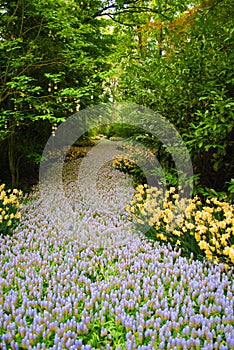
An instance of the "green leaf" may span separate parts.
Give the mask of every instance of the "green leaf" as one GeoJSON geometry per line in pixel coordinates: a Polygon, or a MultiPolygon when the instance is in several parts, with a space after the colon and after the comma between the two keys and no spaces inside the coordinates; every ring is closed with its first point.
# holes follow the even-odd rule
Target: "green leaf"
{"type": "Polygon", "coordinates": [[[198,146],[200,149],[203,145],[203,140],[201,140],[200,142],[199,140],[198,146]]]}

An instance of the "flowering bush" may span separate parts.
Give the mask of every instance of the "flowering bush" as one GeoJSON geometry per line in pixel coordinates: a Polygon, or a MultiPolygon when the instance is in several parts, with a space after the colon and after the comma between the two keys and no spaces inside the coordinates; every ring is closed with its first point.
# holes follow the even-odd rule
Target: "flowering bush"
{"type": "Polygon", "coordinates": [[[234,263],[234,207],[230,203],[222,202],[215,198],[210,199],[206,199],[204,206],[198,197],[192,199],[180,198],[175,189],[172,187],[164,193],[160,190],[154,187],[150,188],[146,185],[139,185],[134,198],[126,208],[141,226],[147,222],[154,229],[155,237],[161,241],[168,241],[175,245],[179,245],[185,253],[194,253],[197,258],[204,256],[209,260],[216,262],[224,262],[229,265],[234,263]]]}
{"type": "Polygon", "coordinates": [[[20,218],[20,214],[19,209],[20,209],[19,198],[22,194],[22,192],[14,188],[12,192],[10,189],[6,190],[5,192],[4,187],[5,189],[5,184],[1,184],[3,185],[0,185],[0,234],[4,235],[10,233],[16,226],[20,218]]]}
{"type": "Polygon", "coordinates": [[[115,168],[120,170],[129,169],[129,170],[134,168],[135,166],[134,162],[126,157],[128,156],[124,156],[118,155],[113,161],[113,163],[112,163],[115,168]]]}
{"type": "Polygon", "coordinates": [[[120,155],[113,160],[112,165],[115,169],[119,170],[124,173],[132,176],[135,186],[140,182],[147,180],[146,179],[143,171],[131,158],[130,160],[128,156],[124,156],[120,155]]]}

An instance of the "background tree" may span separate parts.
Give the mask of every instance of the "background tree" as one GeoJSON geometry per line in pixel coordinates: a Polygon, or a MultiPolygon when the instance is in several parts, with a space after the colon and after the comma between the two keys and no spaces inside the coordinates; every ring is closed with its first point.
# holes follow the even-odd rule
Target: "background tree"
{"type": "MultiPolygon", "coordinates": [[[[158,15],[152,18],[142,26],[142,32],[145,36],[144,55],[143,58],[137,45],[137,40],[132,33],[128,32],[135,44],[129,55],[129,59],[120,57],[121,71],[117,92],[120,99],[133,101],[157,110],[173,123],[177,128],[190,150],[195,172],[200,176],[199,186],[213,188],[217,190],[225,189],[225,183],[233,177],[233,67],[233,17],[233,9],[231,0],[224,1],[203,1],[192,6],[187,5],[187,9],[182,8],[178,9],[173,2],[161,3],[162,8],[168,7],[168,11],[164,12],[171,15],[164,19],[158,15]]],[[[167,157],[167,152],[160,157],[167,157]]]]}
{"type": "MultiPolygon", "coordinates": [[[[12,187],[17,186],[19,179],[19,160],[26,156],[21,151],[22,140],[19,140],[24,134],[31,123],[45,120],[50,123],[59,123],[78,109],[78,104],[83,107],[103,100],[103,83],[108,67],[105,59],[112,47],[112,42],[108,33],[104,33],[103,29],[106,25],[106,20],[88,17],[88,4],[82,5],[73,1],[39,1],[19,0],[11,2],[7,1],[2,3],[0,11],[1,16],[0,29],[0,64],[1,68],[0,81],[0,104],[1,108],[0,129],[0,136],[8,150],[9,167],[12,179],[12,187]]],[[[24,153],[32,152],[31,145],[27,147],[24,141],[24,153]]],[[[28,135],[28,141],[30,145],[30,136],[28,135]]],[[[95,2],[98,7],[100,2],[95,2]]]]}

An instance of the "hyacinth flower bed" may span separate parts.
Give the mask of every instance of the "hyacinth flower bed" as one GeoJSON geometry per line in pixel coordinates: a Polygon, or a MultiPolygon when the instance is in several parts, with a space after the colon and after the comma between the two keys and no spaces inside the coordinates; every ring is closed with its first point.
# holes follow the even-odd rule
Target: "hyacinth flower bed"
{"type": "Polygon", "coordinates": [[[0,278],[0,349],[176,349],[234,349],[234,296],[233,268],[226,269],[224,263],[215,264],[207,260],[200,261],[183,257],[179,246],[173,249],[170,243],[148,242],[143,234],[134,231],[135,227],[128,219],[128,214],[125,209],[134,194],[129,177],[110,167],[103,167],[99,174],[99,193],[103,197],[102,208],[91,205],[92,194],[84,196],[79,191],[75,182],[77,161],[66,163],[65,184],[66,195],[74,210],[68,213],[56,207],[56,203],[43,201],[37,191],[24,198],[20,223],[11,235],[0,236],[1,261],[0,278]],[[59,215],[50,216],[52,205],[59,215]],[[111,197],[112,202],[106,202],[105,197],[111,197]]]}

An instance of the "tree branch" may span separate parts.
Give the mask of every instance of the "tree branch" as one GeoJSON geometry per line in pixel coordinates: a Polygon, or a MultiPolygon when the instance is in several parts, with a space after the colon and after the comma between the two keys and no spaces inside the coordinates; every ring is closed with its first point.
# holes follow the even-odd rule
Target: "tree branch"
{"type": "MultiPolygon", "coordinates": [[[[124,8],[117,10],[117,7],[114,5],[110,5],[103,8],[99,11],[95,12],[90,18],[86,18],[84,21],[84,23],[86,23],[95,18],[103,16],[107,16],[109,17],[116,22],[122,24],[119,20],[114,20],[114,16],[117,16],[128,13],[130,14],[137,13],[153,13],[158,14],[165,18],[165,19],[169,20],[169,18],[163,14],[163,13],[158,10],[149,8],[150,7],[139,7],[129,6],[128,8],[124,9],[124,8]],[[113,12],[105,12],[111,9],[113,9],[113,12]]],[[[129,26],[131,25],[127,24],[125,24],[129,26]]]]}
{"type": "Polygon", "coordinates": [[[115,17],[110,14],[106,14],[110,19],[111,17],[111,20],[119,24],[129,27],[133,27],[133,24],[126,23],[122,22],[121,21],[116,19],[115,17]]]}

